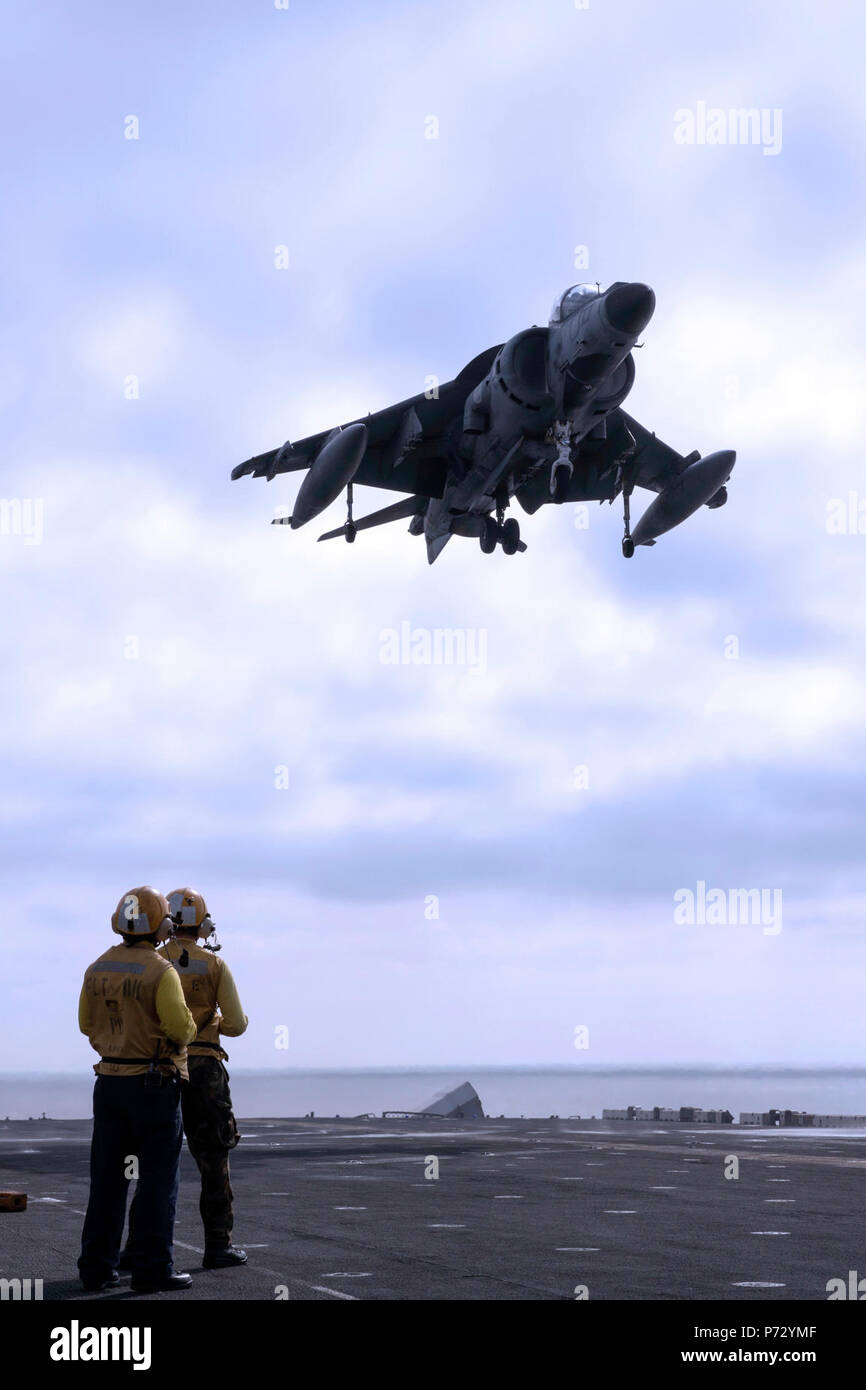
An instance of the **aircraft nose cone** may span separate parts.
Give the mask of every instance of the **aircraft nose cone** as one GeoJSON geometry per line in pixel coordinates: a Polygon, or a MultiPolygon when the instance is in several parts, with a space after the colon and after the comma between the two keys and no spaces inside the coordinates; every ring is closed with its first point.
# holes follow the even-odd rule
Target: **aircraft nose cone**
{"type": "Polygon", "coordinates": [[[636,282],[623,285],[608,292],[605,298],[605,313],[612,328],[616,331],[631,336],[639,334],[649,321],[655,309],[655,295],[651,288],[641,283],[636,282]]]}

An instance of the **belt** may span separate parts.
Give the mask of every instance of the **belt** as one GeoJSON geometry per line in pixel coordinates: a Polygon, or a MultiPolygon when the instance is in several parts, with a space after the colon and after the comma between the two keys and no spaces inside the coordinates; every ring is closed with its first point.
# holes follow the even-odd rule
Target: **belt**
{"type": "Polygon", "coordinates": [[[118,1065],[122,1066],[127,1065],[142,1065],[157,1068],[161,1066],[169,1066],[176,1069],[175,1065],[171,1058],[163,1058],[155,1060],[152,1058],[134,1058],[100,1057],[100,1062],[111,1065],[118,1065]]]}

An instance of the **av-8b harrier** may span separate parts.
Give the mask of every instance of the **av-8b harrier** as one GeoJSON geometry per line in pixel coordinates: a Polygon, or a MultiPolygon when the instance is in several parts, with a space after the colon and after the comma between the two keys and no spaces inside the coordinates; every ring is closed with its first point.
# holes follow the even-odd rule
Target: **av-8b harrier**
{"type": "Polygon", "coordinates": [[[433,563],[453,534],[478,539],[483,553],[526,551],[517,519],[504,517],[513,497],[530,516],[546,503],[624,500],[623,555],[631,557],[636,546],[649,546],[703,505],[717,509],[728,499],[725,486],[735,462],[734,450],[682,456],[621,409],[636,376],[632,350],[656,307],[653,291],[642,283],[617,282],[605,291],[598,285],[576,284],[555,301],[548,328],[532,327],[475,357],[452,382],[359,419],[247,460],[232,471],[233,479],[249,474],[271,480],[278,474],[306,469],[291,517],[277,520],[296,529],[317,516],[346,489],[348,514],[346,524],[318,538],[355,540],[358,531],[407,518],[411,534],[425,536],[429,563],[433,563]],[[353,483],[406,494],[402,499],[358,520],[353,518],[353,483]],[[658,494],[631,531],[630,497],[636,485],[658,494]]]}

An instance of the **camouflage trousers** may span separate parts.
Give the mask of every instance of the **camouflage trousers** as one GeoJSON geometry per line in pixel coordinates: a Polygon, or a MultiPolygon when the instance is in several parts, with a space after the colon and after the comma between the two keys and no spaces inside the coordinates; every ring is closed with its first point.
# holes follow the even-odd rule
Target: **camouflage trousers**
{"type": "Polygon", "coordinates": [[[200,1212],[205,1234],[205,1244],[208,1249],[224,1248],[231,1244],[233,1224],[233,1194],[230,1182],[229,1153],[237,1144],[240,1138],[231,1106],[228,1072],[219,1057],[189,1055],[188,1060],[189,1084],[182,1087],[181,1101],[183,1125],[189,1148],[201,1174],[200,1212]]]}

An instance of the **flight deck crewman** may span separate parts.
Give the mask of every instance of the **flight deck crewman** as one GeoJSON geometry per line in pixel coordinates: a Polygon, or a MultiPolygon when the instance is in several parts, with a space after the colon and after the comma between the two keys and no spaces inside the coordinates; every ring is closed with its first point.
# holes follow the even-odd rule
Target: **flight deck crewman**
{"type": "Polygon", "coordinates": [[[186,1046],[196,1035],[196,1023],[185,1003],[178,975],[154,947],[172,930],[167,900],[148,885],[124,894],[112,917],[112,927],[123,943],[111,948],[87,968],[79,1000],[79,1026],[101,1058],[95,1066],[94,1121],[90,1159],[90,1191],[78,1264],[82,1285],[92,1291],[116,1285],[129,1178],[136,1175],[141,1236],[132,1266],[132,1288],[139,1293],[186,1288],[192,1283],[190,1275],[174,1273],[172,1249],[182,1135],[180,1112],[181,1079],[187,1076],[186,1046]],[[132,1159],[137,1172],[129,1172],[132,1159]]]}
{"type": "MultiPolygon", "coordinates": [[[[208,937],[215,929],[202,895],[186,887],[167,895],[175,936],[159,952],[175,969],[198,1031],[190,1044],[188,1060],[189,1085],[183,1087],[182,1104],[183,1125],[189,1147],[201,1174],[200,1212],[205,1234],[204,1268],[217,1268],[245,1264],[247,1254],[232,1244],[233,1218],[233,1192],[230,1184],[229,1155],[240,1139],[232,1109],[225,1053],[220,1044],[220,1035],[235,1037],[244,1033],[248,1025],[230,969],[215,953],[220,946],[200,947],[196,939],[208,937]]],[[[139,1210],[135,1203],[130,1213],[129,1243],[120,1263],[125,1266],[132,1263],[139,1224],[139,1210]]]]}

